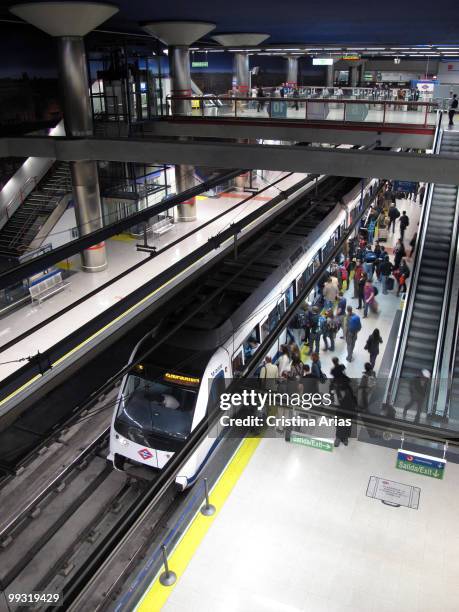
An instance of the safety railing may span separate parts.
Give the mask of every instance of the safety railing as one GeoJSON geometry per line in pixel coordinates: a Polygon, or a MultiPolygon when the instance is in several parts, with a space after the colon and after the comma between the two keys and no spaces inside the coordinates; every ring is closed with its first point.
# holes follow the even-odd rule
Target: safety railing
{"type": "Polygon", "coordinates": [[[258,118],[263,119],[279,119],[312,122],[362,123],[382,125],[407,125],[427,128],[435,126],[438,104],[434,102],[387,100],[354,99],[307,97],[234,97],[226,96],[168,96],[167,101],[168,115],[177,116],[210,117],[248,119],[258,118]]]}
{"type": "Polygon", "coordinates": [[[8,221],[17,209],[23,202],[32,190],[35,189],[38,183],[38,176],[34,176],[28,178],[22,186],[21,189],[16,192],[8,202],[5,207],[2,208],[0,212],[0,228],[8,221]],[[31,189],[28,188],[31,183],[32,185],[31,189]]]}

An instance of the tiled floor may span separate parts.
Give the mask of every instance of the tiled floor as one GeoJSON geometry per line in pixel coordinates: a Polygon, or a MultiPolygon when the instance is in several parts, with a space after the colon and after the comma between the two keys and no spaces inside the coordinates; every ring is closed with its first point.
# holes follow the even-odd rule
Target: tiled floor
{"type": "Polygon", "coordinates": [[[457,612],[459,602],[457,511],[459,500],[459,465],[448,463],[444,482],[395,470],[395,450],[351,440],[347,448],[342,446],[330,453],[286,443],[283,439],[266,438],[262,441],[252,459],[163,608],[165,612],[325,612],[457,612]],[[372,474],[421,488],[419,510],[391,507],[365,496],[368,481],[372,474]]]}

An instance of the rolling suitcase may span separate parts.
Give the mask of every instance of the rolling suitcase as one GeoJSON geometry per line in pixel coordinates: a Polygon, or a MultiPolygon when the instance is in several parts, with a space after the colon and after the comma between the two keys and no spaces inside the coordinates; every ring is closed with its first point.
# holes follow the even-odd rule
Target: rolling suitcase
{"type": "Polygon", "coordinates": [[[392,277],[388,277],[386,283],[386,287],[388,291],[390,291],[394,289],[394,278],[392,277]]]}

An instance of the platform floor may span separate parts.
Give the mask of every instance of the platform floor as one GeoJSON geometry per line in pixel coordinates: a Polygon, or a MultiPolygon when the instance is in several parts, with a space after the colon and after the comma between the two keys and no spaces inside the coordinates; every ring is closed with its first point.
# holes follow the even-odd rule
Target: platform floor
{"type": "MultiPolygon", "coordinates": [[[[280,439],[262,439],[245,470],[216,516],[195,554],[173,588],[155,587],[156,599],[146,599],[137,609],[143,612],[161,609],[165,612],[350,612],[456,612],[459,595],[459,568],[457,522],[457,507],[459,503],[459,465],[448,462],[444,482],[395,469],[396,451],[355,440],[329,453],[288,443],[280,439]],[[421,488],[419,508],[391,507],[365,495],[370,476],[377,476],[421,488]],[[168,597],[162,608],[154,604],[168,597]]],[[[178,548],[177,555],[187,553],[179,547],[187,544],[186,536],[178,548]]]]}
{"type": "MultiPolygon", "coordinates": [[[[345,340],[340,338],[342,332],[338,332],[334,352],[323,350],[324,344],[321,340],[321,347],[320,358],[323,371],[329,376],[332,366],[332,357],[337,356],[346,367],[346,374],[351,378],[361,379],[364,363],[369,360],[369,354],[364,349],[366,341],[375,328],[379,329],[383,342],[376,363],[376,372],[377,372],[382,359],[388,337],[393,324],[396,311],[401,307],[401,298],[396,296],[397,286],[395,282],[394,290],[384,296],[375,274],[374,283],[379,292],[377,298],[380,309],[378,314],[369,313],[367,318],[363,320],[363,310],[357,310],[358,300],[353,298],[353,282],[345,293],[347,300],[347,305],[351,305],[361,319],[362,329],[358,335],[354,353],[354,359],[350,363],[346,361],[347,350],[345,340]]],[[[409,217],[410,223],[405,233],[404,242],[405,249],[408,255],[411,249],[409,243],[417,229],[421,211],[420,203],[409,200],[397,200],[397,206],[400,212],[405,211],[409,217]]],[[[400,233],[397,220],[395,233],[389,233],[388,240],[384,245],[390,254],[391,261],[393,261],[392,248],[400,237],[400,233]]],[[[413,261],[407,258],[408,266],[412,269],[413,261]]]]}
{"type": "MultiPolygon", "coordinates": [[[[70,268],[76,272],[69,277],[70,287],[46,300],[40,306],[27,304],[1,319],[0,328],[0,347],[36,326],[42,326],[28,337],[16,343],[10,348],[3,351],[0,368],[0,381],[24,364],[15,360],[44,351],[133,291],[206,242],[212,236],[265,204],[285,189],[302,179],[305,175],[296,173],[232,211],[211,223],[163,254],[148,262],[150,256],[135,249],[138,240],[123,234],[106,241],[109,265],[106,271],[91,274],[81,271],[79,255],[70,260],[70,268]],[[47,319],[75,301],[109,281],[141,260],[146,260],[145,264],[99,292],[93,297],[72,309],[49,324],[43,324],[47,319]]],[[[196,222],[179,223],[170,231],[154,240],[153,244],[159,249],[183,237],[191,231],[216,217],[248,197],[251,193],[232,191],[215,197],[198,196],[197,206],[199,218],[196,222]]],[[[264,172],[257,182],[260,188],[288,174],[282,172],[264,172]]]]}

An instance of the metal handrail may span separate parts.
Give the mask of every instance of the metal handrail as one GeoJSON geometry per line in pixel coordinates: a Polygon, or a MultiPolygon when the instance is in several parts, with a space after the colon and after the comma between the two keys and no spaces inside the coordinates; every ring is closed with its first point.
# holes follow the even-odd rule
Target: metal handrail
{"type": "MultiPolygon", "coordinates": [[[[422,257],[420,255],[421,251],[420,247],[424,245],[430,215],[434,184],[430,182],[428,190],[425,195],[419,224],[421,228],[421,236],[418,236],[415,257],[415,263],[412,275],[412,280],[408,289],[405,300],[406,305],[403,311],[398,335],[394,352],[394,357],[388,379],[387,387],[384,398],[384,402],[388,404],[393,404],[398,386],[402,364],[408,338],[408,333],[412,316],[422,257]]],[[[438,118],[436,131],[434,139],[433,148],[434,154],[438,154],[441,145],[442,135],[441,125],[443,113],[438,110],[438,118]]]]}
{"type": "Polygon", "coordinates": [[[445,334],[447,329],[450,300],[453,292],[453,284],[457,285],[458,279],[454,279],[454,272],[457,254],[457,246],[459,215],[459,190],[456,196],[456,202],[453,225],[453,229],[450,248],[448,270],[445,285],[445,289],[439,328],[437,345],[436,349],[433,369],[431,379],[433,384],[431,385],[427,407],[427,413],[431,415],[434,405],[436,396],[440,394],[442,390],[440,385],[441,381],[441,374],[444,367],[445,360],[449,366],[450,357],[443,354],[443,350],[447,341],[445,334]],[[456,251],[456,257],[453,255],[456,251]]]}
{"type": "Polygon", "coordinates": [[[9,221],[11,216],[9,211],[13,204],[15,200],[19,197],[19,201],[17,207],[18,207],[22,204],[29,194],[24,195],[25,188],[31,180],[35,182],[35,189],[38,183],[38,179],[37,175],[32,177],[29,177],[21,188],[21,189],[16,192],[9,201],[4,208],[4,214],[1,216],[4,217],[6,213],[6,216],[9,221]],[[22,195],[22,200],[21,198],[22,195]]]}

